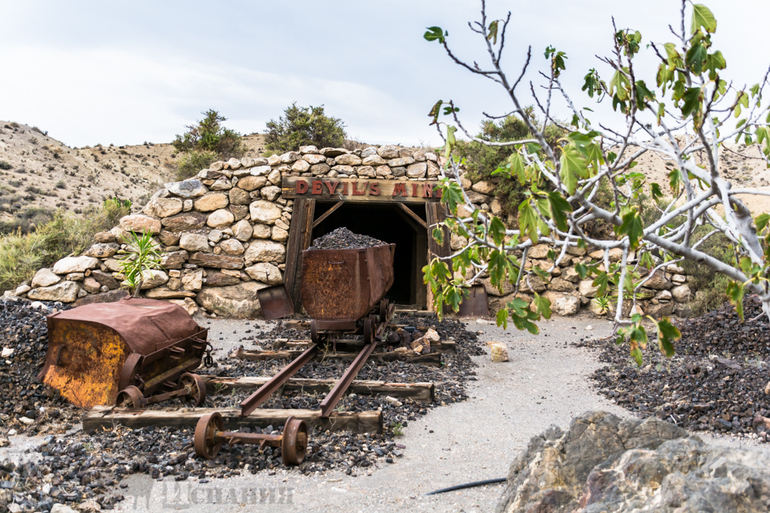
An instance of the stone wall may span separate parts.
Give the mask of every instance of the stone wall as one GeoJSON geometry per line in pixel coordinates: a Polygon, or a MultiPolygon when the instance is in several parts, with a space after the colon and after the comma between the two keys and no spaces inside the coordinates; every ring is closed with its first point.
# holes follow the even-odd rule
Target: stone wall
{"type": "MultiPolygon", "coordinates": [[[[30,282],[18,287],[14,294],[31,299],[81,303],[115,298],[121,294],[120,254],[129,231],[153,233],[161,250],[163,270],[149,271],[142,286],[145,297],[175,301],[193,314],[200,308],[218,315],[241,318],[258,317],[261,311],[256,295],[259,289],[282,283],[294,201],[280,197],[282,177],[357,178],[371,180],[425,181],[439,176],[439,159],[434,153],[395,146],[370,147],[353,151],[307,146],[298,150],[265,158],[247,158],[216,162],[193,179],[168,184],[153,196],[141,213],[122,217],[119,226],[97,235],[95,243],[81,256],[64,258],[49,269],[41,269],[30,282]]],[[[582,308],[597,309],[592,300],[598,293],[590,280],[581,280],[575,269],[576,264],[601,260],[602,254],[573,248],[547,281],[530,274],[518,295],[529,299],[535,291],[551,300],[554,313],[572,316],[582,308]]],[[[645,313],[655,316],[686,314],[691,292],[681,268],[671,264],[646,284],[640,306],[645,313]]],[[[470,199],[481,209],[499,215],[502,207],[493,196],[496,183],[466,181],[470,199]]],[[[502,291],[491,287],[487,278],[483,283],[490,298],[491,310],[496,311],[514,296],[509,284],[502,291]]],[[[528,265],[549,269],[548,246],[536,245],[528,253],[528,265]]],[[[453,250],[462,247],[462,240],[454,237],[451,242],[453,250]]],[[[610,253],[611,262],[620,259],[619,249],[610,253]]]]}
{"type": "Polygon", "coordinates": [[[238,318],[259,317],[261,310],[255,293],[260,289],[283,283],[287,243],[294,201],[281,198],[281,178],[288,176],[424,181],[439,176],[438,158],[434,153],[394,146],[370,147],[353,151],[343,149],[306,146],[298,150],[265,158],[247,158],[216,162],[193,179],[168,184],[154,195],[140,214],[129,215],[120,220],[120,225],[107,232],[97,234],[95,243],[81,256],[64,258],[49,269],[41,269],[30,282],[17,287],[15,295],[31,299],[81,303],[118,297],[123,277],[120,273],[119,260],[129,231],[153,233],[160,247],[163,270],[149,271],[142,285],[143,295],[149,298],[170,300],[184,306],[191,314],[202,308],[211,313],[238,318]]]}

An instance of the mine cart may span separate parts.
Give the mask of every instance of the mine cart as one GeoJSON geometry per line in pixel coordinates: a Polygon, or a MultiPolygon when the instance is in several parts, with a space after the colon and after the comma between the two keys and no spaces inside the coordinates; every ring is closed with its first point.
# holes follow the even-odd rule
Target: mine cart
{"type": "MultiPolygon", "coordinates": [[[[363,320],[365,335],[373,329],[369,315],[382,299],[393,284],[393,262],[395,251],[395,244],[387,244],[355,249],[311,249],[303,251],[303,264],[301,290],[302,303],[311,319],[311,337],[315,339],[320,331],[357,331],[357,321],[363,320]]],[[[386,311],[378,312],[378,317],[386,317],[386,311]]],[[[388,304],[384,303],[384,309],[388,309],[388,304]]]]}
{"type": "Polygon", "coordinates": [[[207,329],[201,328],[182,307],[165,301],[130,298],[113,303],[96,303],[54,313],[47,319],[49,344],[45,365],[38,377],[57,390],[71,403],[84,408],[90,408],[96,405],[113,405],[118,399],[121,406],[138,407],[172,397],[187,396],[199,405],[205,400],[205,383],[200,377],[189,372],[199,367],[207,347],[207,329]]]}

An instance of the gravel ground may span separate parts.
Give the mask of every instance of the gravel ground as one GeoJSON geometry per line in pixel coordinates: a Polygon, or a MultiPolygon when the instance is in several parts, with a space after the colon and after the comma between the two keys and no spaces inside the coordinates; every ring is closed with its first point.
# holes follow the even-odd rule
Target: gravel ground
{"type": "MultiPolygon", "coordinates": [[[[336,471],[303,475],[294,470],[280,468],[253,476],[179,482],[171,480],[155,481],[145,475],[130,476],[124,480],[126,500],[116,505],[116,511],[137,512],[182,509],[193,512],[209,511],[213,507],[222,512],[265,511],[358,512],[422,511],[429,512],[460,511],[492,511],[499,497],[501,484],[431,496],[423,495],[437,489],[466,482],[507,476],[509,464],[531,437],[553,424],[566,428],[573,417],[586,410],[602,408],[623,416],[629,414],[592,391],[587,377],[600,365],[588,350],[575,347],[570,343],[587,336],[607,336],[611,330],[611,323],[589,318],[551,320],[541,324],[542,335],[536,337],[525,333],[503,330],[487,323],[469,323],[468,330],[480,332],[482,342],[503,341],[507,345],[511,362],[493,364],[487,354],[475,357],[477,378],[468,387],[469,400],[434,409],[408,424],[398,442],[404,446],[403,455],[392,464],[378,463],[355,476],[336,471]]],[[[232,342],[234,321],[212,321],[210,339],[233,346],[239,345],[239,341],[232,342]]]]}

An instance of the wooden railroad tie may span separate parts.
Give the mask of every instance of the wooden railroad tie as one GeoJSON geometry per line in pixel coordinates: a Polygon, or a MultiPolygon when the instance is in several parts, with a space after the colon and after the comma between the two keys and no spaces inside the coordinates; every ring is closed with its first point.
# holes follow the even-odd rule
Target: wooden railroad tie
{"type": "MultiPolygon", "coordinates": [[[[441,353],[434,353],[415,355],[410,355],[403,353],[393,351],[387,352],[373,353],[368,360],[391,361],[404,361],[408,363],[419,364],[431,366],[441,366],[441,353]]],[[[251,350],[240,349],[234,356],[243,359],[256,361],[276,359],[293,359],[302,354],[302,350],[269,351],[251,350]]],[[[340,359],[351,360],[357,357],[358,353],[327,353],[319,352],[315,359],[319,360],[340,359]]]]}
{"type": "MultiPolygon", "coordinates": [[[[382,381],[364,380],[354,380],[347,391],[361,395],[373,395],[378,394],[396,397],[409,398],[418,402],[427,403],[435,401],[435,385],[429,382],[419,383],[391,383],[382,381]]],[[[202,376],[206,381],[208,394],[212,394],[228,392],[233,389],[246,390],[255,390],[271,379],[267,377],[245,377],[239,378],[202,376]]],[[[333,379],[317,379],[291,378],[282,387],[287,390],[301,390],[305,392],[312,392],[327,393],[337,382],[333,379]]]]}
{"type": "Polygon", "coordinates": [[[117,424],[132,428],[155,426],[186,427],[195,428],[200,417],[208,413],[219,412],[224,420],[226,429],[237,429],[244,426],[265,428],[270,425],[277,426],[283,425],[289,416],[305,421],[308,426],[314,426],[324,430],[337,431],[346,431],[365,434],[379,434],[383,432],[382,411],[342,412],[335,412],[327,419],[322,419],[320,410],[292,409],[259,409],[244,417],[240,416],[240,409],[200,408],[186,408],[171,410],[156,410],[134,409],[100,406],[96,406],[83,417],[83,429],[88,432],[102,427],[110,428],[117,424]]]}

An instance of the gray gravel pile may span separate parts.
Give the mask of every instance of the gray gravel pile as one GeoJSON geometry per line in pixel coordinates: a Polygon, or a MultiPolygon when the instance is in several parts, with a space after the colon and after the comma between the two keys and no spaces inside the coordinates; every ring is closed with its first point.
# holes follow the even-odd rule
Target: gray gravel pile
{"type": "Polygon", "coordinates": [[[670,359],[660,354],[653,340],[645,351],[643,367],[638,367],[630,357],[625,344],[619,346],[607,341],[589,341],[584,344],[600,350],[599,359],[608,365],[596,371],[592,377],[600,392],[621,406],[642,417],[653,415],[691,430],[735,434],[770,442],[770,424],[763,419],[770,417],[770,397],[765,392],[770,376],[770,325],[762,314],[761,305],[756,297],[748,297],[745,302],[745,322],[741,322],[733,306],[729,304],[700,317],[678,322],[683,337],[675,345],[676,354],[670,359]]]}
{"type": "Polygon", "coordinates": [[[0,359],[0,437],[17,433],[29,435],[56,433],[63,433],[77,423],[82,412],[65,401],[57,391],[37,380],[37,376],[44,364],[48,347],[46,316],[65,307],[60,303],[52,303],[0,300],[0,350],[5,356],[0,359]]]}
{"type": "Polygon", "coordinates": [[[358,249],[387,244],[387,243],[372,237],[355,233],[344,227],[340,227],[325,235],[315,239],[309,249],[313,250],[322,249],[358,249]]]}

